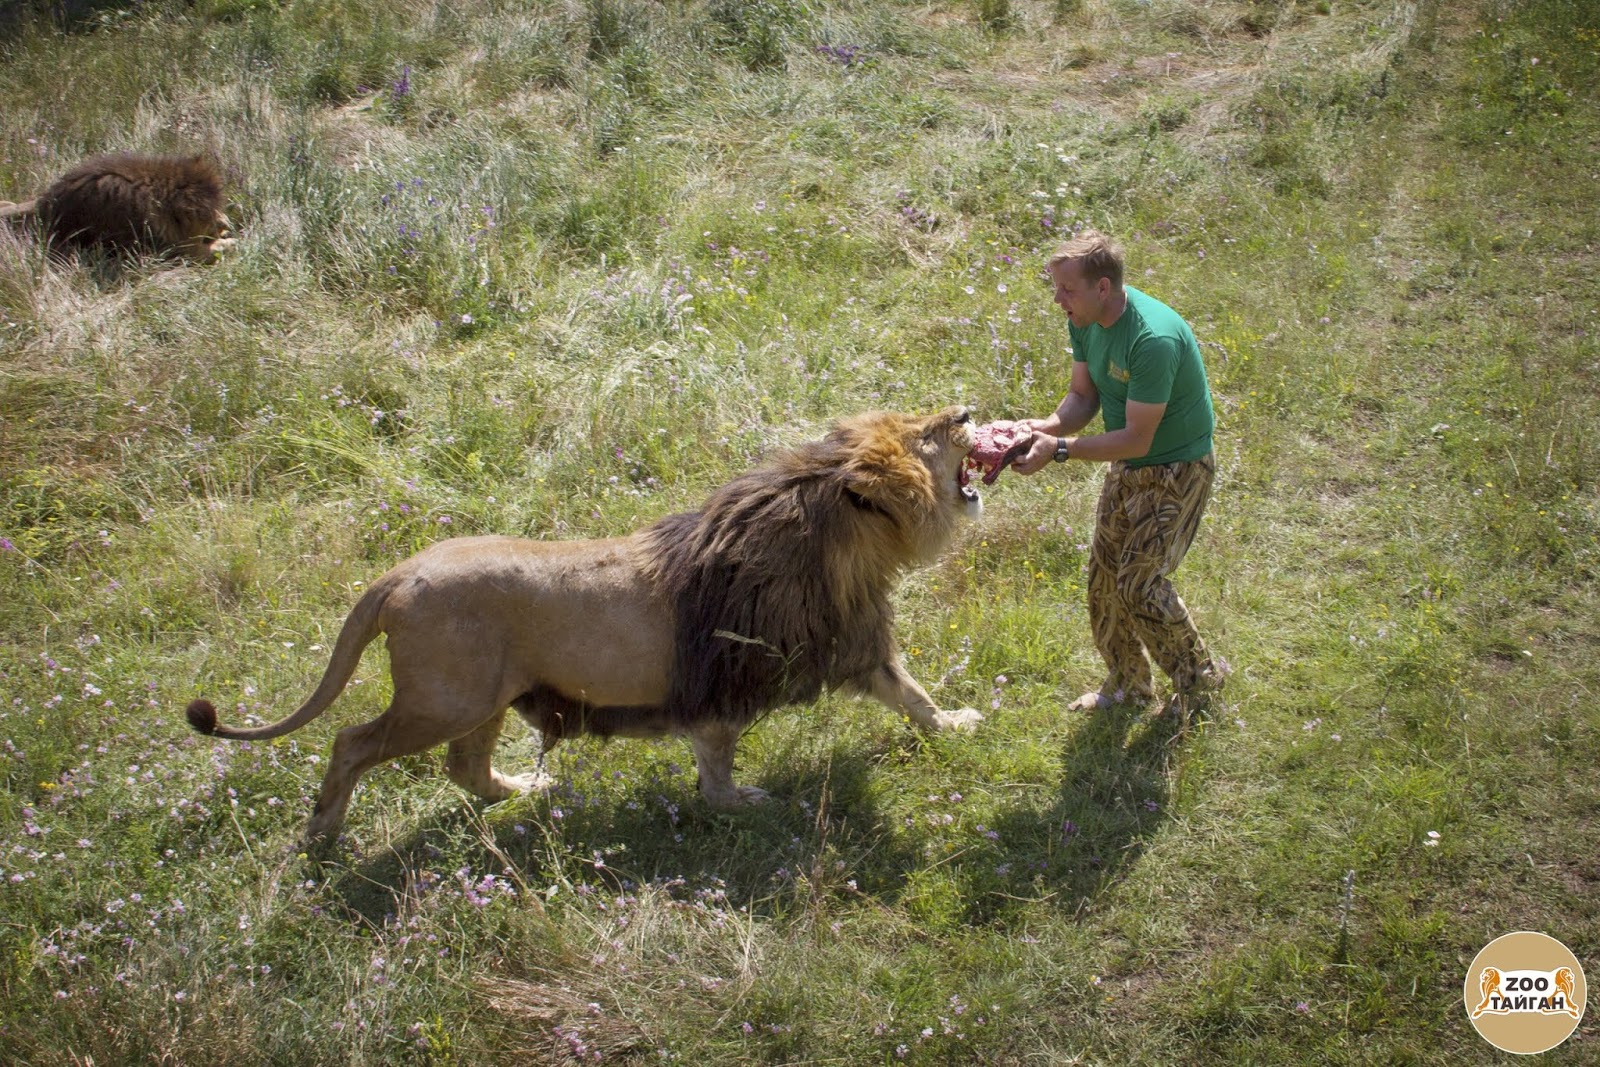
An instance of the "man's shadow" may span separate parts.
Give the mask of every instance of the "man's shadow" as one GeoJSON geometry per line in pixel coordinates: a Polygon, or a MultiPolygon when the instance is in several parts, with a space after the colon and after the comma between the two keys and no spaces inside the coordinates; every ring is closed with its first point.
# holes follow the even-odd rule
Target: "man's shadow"
{"type": "Polygon", "coordinates": [[[1062,744],[1060,784],[1048,808],[1018,806],[996,820],[996,829],[1011,851],[1010,887],[988,894],[987,903],[974,907],[973,921],[1004,922],[1017,905],[1048,898],[1058,909],[1079,915],[1106,886],[1119,880],[1136,864],[1152,837],[1168,819],[1173,769],[1196,726],[1167,717],[1153,717],[1145,706],[1117,705],[1088,713],[1062,744]]]}

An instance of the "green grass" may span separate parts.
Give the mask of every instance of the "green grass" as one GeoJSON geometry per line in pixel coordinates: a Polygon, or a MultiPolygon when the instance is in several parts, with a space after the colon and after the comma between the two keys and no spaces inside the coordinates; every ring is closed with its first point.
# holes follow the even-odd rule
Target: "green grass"
{"type": "MultiPolygon", "coordinates": [[[[242,245],[222,266],[119,272],[111,263],[55,263],[0,232],[0,1061],[37,1064],[685,1063],[1489,1063],[1459,1004],[1467,963],[1499,933],[1543,929],[1591,963],[1600,949],[1595,696],[1600,689],[1600,339],[1596,196],[1600,19],[1580,0],[1458,4],[962,0],[941,4],[209,0],[28,6],[0,40],[0,189],[28,193],[91,150],[209,148],[228,169],[242,245]],[[741,743],[738,773],[778,799],[734,818],[704,808],[682,742],[564,745],[551,795],[475,805],[424,755],[370,772],[331,859],[302,858],[297,843],[334,729],[379,711],[389,684],[377,651],[325,721],[271,745],[214,744],[189,733],[178,710],[197,692],[270,720],[303,699],[362,583],[439,537],[482,531],[555,538],[614,535],[694,503],[765,453],[860,409],[973,403],[984,418],[1044,413],[1065,389],[1064,324],[1037,275],[1062,232],[1082,220],[1120,237],[1136,283],[1185,313],[1203,343],[1220,414],[1218,491],[1178,585],[1209,639],[1236,667],[1223,709],[1184,736],[1139,714],[1066,717],[1063,704],[1099,679],[1081,588],[1099,473],[1076,465],[993,487],[984,521],[902,589],[898,630],[910,667],[942,704],[987,710],[974,736],[921,739],[877,705],[834,699],[768,716],[741,743]]],[[[513,726],[500,763],[530,764],[536,742],[513,726]]],[[[1583,1028],[1549,1062],[1592,1060],[1583,1028]]]]}

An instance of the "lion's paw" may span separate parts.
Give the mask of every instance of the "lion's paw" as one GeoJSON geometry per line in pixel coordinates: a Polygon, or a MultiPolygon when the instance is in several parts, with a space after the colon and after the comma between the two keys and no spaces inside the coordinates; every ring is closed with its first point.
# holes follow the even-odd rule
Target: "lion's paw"
{"type": "Polygon", "coordinates": [[[534,771],[514,776],[504,776],[505,785],[514,793],[546,792],[554,785],[554,777],[543,771],[534,771]]]}
{"type": "Polygon", "coordinates": [[[939,712],[935,719],[936,728],[941,731],[951,731],[967,733],[975,730],[978,724],[984,720],[985,716],[974,708],[968,707],[939,712]]]}
{"type": "Polygon", "coordinates": [[[709,805],[719,810],[732,811],[767,802],[771,795],[765,790],[752,786],[735,786],[730,791],[716,795],[707,795],[706,800],[709,805]]]}
{"type": "Polygon", "coordinates": [[[201,248],[199,258],[206,263],[213,263],[223,256],[230,253],[239,242],[234,238],[219,238],[209,242],[207,246],[201,248]]]}

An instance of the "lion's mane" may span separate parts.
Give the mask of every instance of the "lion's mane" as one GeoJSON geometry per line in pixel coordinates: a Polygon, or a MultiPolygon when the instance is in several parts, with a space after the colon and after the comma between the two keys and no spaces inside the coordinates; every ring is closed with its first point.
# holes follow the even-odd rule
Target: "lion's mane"
{"type": "Polygon", "coordinates": [[[684,725],[713,718],[746,724],[779,705],[812,701],[824,690],[856,686],[893,654],[891,591],[900,572],[935,551],[947,540],[954,518],[940,514],[929,472],[890,433],[846,422],[823,440],[800,446],[721,486],[699,511],[668,516],[641,533],[647,573],[671,599],[675,613],[674,659],[666,717],[684,725]]]}
{"type": "Polygon", "coordinates": [[[204,156],[142,156],[127,154],[107,154],[86,159],[54,181],[31,205],[51,242],[68,245],[100,245],[117,251],[179,251],[200,235],[216,236],[225,198],[223,179],[215,164],[204,156]]]}

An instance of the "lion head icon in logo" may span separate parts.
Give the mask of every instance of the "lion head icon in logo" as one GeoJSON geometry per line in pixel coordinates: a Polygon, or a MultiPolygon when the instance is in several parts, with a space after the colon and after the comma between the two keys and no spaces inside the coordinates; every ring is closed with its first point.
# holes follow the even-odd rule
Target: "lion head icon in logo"
{"type": "Polygon", "coordinates": [[[1499,988],[1501,984],[1501,972],[1493,967],[1485,967],[1480,977],[1480,989],[1483,1001],[1471,1012],[1471,1018],[1476,1018],[1489,1008],[1492,996],[1499,988]]]}
{"type": "Polygon", "coordinates": [[[1565,1012],[1576,1018],[1580,1018],[1581,1014],[1576,1003],[1577,998],[1575,973],[1571,968],[1561,967],[1554,972],[1553,982],[1556,987],[1564,996],[1565,1012]]]}

